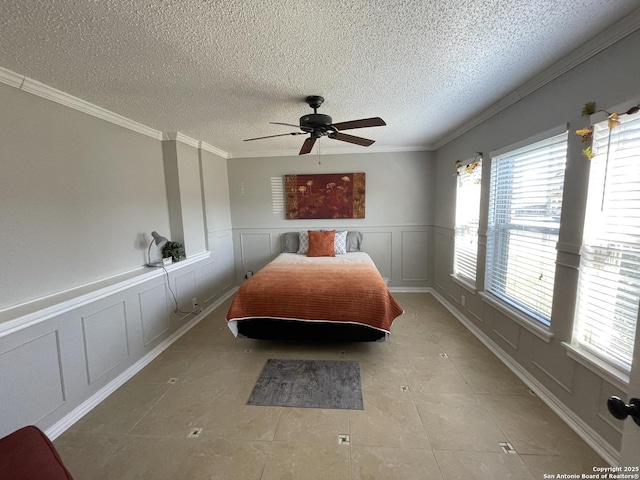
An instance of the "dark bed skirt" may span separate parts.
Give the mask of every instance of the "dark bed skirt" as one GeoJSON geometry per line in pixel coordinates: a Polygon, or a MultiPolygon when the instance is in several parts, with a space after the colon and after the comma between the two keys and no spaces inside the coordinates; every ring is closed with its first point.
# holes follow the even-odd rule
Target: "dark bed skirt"
{"type": "Polygon", "coordinates": [[[386,332],[362,325],[327,322],[306,322],[290,320],[272,319],[245,319],[237,322],[238,335],[253,339],[286,341],[331,342],[365,342],[384,341],[386,337],[386,332]]]}

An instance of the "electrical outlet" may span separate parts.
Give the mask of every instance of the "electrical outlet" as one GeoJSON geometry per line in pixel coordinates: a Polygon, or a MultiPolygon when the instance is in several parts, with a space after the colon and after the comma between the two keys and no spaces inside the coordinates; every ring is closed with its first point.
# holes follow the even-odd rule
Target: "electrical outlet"
{"type": "Polygon", "coordinates": [[[196,310],[199,309],[199,304],[196,296],[192,300],[192,310],[196,310]]]}
{"type": "Polygon", "coordinates": [[[462,300],[460,300],[461,306],[463,306],[464,307],[466,303],[466,299],[464,295],[461,295],[460,299],[462,300]]]}
{"type": "Polygon", "coordinates": [[[247,271],[245,274],[245,279],[248,279],[252,277],[253,275],[253,271],[247,271]]]}

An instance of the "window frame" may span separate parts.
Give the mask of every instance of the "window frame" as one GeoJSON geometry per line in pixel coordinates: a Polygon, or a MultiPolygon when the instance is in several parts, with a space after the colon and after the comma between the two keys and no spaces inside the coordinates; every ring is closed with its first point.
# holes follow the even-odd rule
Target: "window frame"
{"type": "MultiPolygon", "coordinates": [[[[597,173],[598,177],[594,177],[594,173],[603,167],[597,163],[595,169],[592,163],[590,170],[586,205],[584,218],[585,222],[580,252],[579,276],[577,284],[572,341],[565,345],[570,356],[582,356],[588,363],[587,367],[619,381],[627,381],[631,366],[636,345],[634,341],[640,321],[640,309],[635,301],[635,315],[628,317],[635,321],[631,352],[625,360],[619,351],[613,354],[606,350],[615,350],[612,346],[613,342],[609,342],[606,348],[600,346],[604,343],[597,340],[593,342],[583,341],[581,337],[584,325],[590,323],[586,317],[593,311],[589,309],[589,301],[582,301],[584,292],[597,277],[593,272],[601,264],[600,271],[611,273],[611,267],[617,266],[609,259],[617,257],[620,261],[617,269],[622,270],[622,256],[627,251],[623,248],[618,248],[620,243],[627,243],[627,238],[622,241],[611,232],[601,235],[603,228],[597,228],[598,235],[592,235],[590,231],[598,216],[608,217],[607,213],[590,213],[589,206],[593,209],[595,204],[605,205],[604,197],[607,193],[611,196],[609,180],[615,176],[616,168],[609,170],[609,165],[605,165],[605,174],[597,173]],[[606,255],[600,255],[606,260],[598,262],[594,259],[598,252],[606,251],[606,255]],[[598,189],[595,193],[591,189],[598,189]],[[618,247],[612,246],[618,243],[618,247]],[[607,245],[603,246],[604,241],[607,245]]],[[[616,161],[610,158],[611,134],[616,131],[604,128],[609,131],[605,151],[599,153],[596,140],[592,148],[597,155],[591,162],[602,162],[605,154],[604,162],[616,161]]],[[[603,124],[607,121],[606,114],[600,113],[590,116],[595,138],[600,134],[596,130],[602,129],[603,124]]],[[[626,111],[629,107],[638,105],[640,101],[636,101],[614,107],[612,111],[626,111]]],[[[618,275],[615,281],[607,282],[607,287],[623,284],[628,276],[618,275]]],[[[612,307],[614,317],[619,305],[604,303],[603,308],[612,307]]],[[[635,233],[635,249],[640,248],[640,236],[635,233]]],[[[640,122],[640,113],[635,113],[633,122],[640,122]]],[[[627,221],[616,226],[632,225],[634,221],[627,221]]],[[[623,123],[627,120],[622,115],[620,119],[623,123]]],[[[613,322],[610,326],[615,334],[613,322]]],[[[640,145],[637,154],[640,159],[640,145]]],[[[615,290],[620,293],[620,286],[615,290]]],[[[618,207],[615,211],[621,211],[618,207]]],[[[636,155],[630,157],[635,159],[636,155]]]]}
{"type": "Polygon", "coordinates": [[[465,286],[465,288],[475,291],[477,283],[478,266],[479,228],[482,187],[481,185],[483,164],[482,159],[482,154],[479,153],[476,157],[467,161],[465,165],[469,165],[477,161],[478,165],[474,167],[472,172],[468,173],[464,166],[459,167],[457,173],[456,206],[454,224],[454,248],[453,259],[452,278],[465,286]],[[475,245],[475,253],[471,249],[459,248],[459,241],[471,237],[471,233],[465,234],[459,234],[459,228],[466,228],[469,222],[461,223],[459,218],[461,203],[464,199],[461,196],[462,189],[470,186],[470,182],[478,185],[477,190],[477,198],[475,191],[469,192],[475,196],[471,200],[476,215],[470,215],[471,224],[475,221],[476,225],[472,241],[475,245]],[[458,269],[457,267],[461,252],[467,257],[466,262],[472,261],[474,265],[473,270],[473,278],[465,273],[464,268],[458,269]]]}
{"type": "MultiPolygon", "coordinates": [[[[495,211],[495,204],[496,190],[501,186],[496,186],[495,172],[500,158],[512,154],[525,153],[536,149],[536,144],[547,141],[552,145],[558,144],[552,140],[560,136],[564,136],[564,162],[561,179],[558,183],[561,189],[560,196],[560,214],[562,206],[562,199],[564,191],[564,180],[566,171],[568,147],[568,132],[566,124],[562,124],[516,143],[491,152],[491,168],[487,233],[487,253],[485,261],[485,281],[482,296],[485,301],[493,306],[503,305],[502,311],[519,323],[535,333],[548,342],[553,336],[549,330],[551,322],[555,284],[555,273],[557,262],[557,245],[561,228],[559,214],[552,230],[553,252],[553,263],[546,266],[553,274],[551,291],[546,293],[550,296],[550,301],[547,306],[549,311],[548,318],[526,305],[505,295],[495,287],[496,278],[499,274],[494,266],[497,260],[505,264],[504,259],[508,252],[509,245],[505,246],[504,255],[498,258],[500,254],[498,242],[498,234],[496,225],[502,225],[492,221],[495,211]]],[[[545,234],[539,228],[535,227],[516,229],[517,223],[510,222],[505,232],[529,231],[535,234],[545,234]]],[[[546,251],[551,252],[547,245],[546,251]]],[[[504,283],[506,289],[506,279],[504,283]]]]}

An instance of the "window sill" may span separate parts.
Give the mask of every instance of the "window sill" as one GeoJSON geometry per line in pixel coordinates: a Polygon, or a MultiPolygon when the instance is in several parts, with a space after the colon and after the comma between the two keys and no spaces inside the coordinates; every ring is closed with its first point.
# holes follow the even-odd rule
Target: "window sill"
{"type": "Polygon", "coordinates": [[[477,288],[471,283],[467,280],[454,274],[450,274],[451,280],[468,291],[473,294],[477,294],[477,288]]]}
{"type": "Polygon", "coordinates": [[[562,346],[567,350],[567,355],[571,358],[615,387],[626,393],[628,392],[629,384],[629,377],[628,373],[622,371],[609,364],[578,345],[574,345],[566,342],[561,342],[562,346]]]}
{"type": "Polygon", "coordinates": [[[492,295],[485,292],[480,292],[479,294],[484,301],[504,314],[531,333],[535,335],[546,343],[550,343],[554,336],[554,335],[547,327],[539,325],[536,321],[500,300],[492,295]]]}

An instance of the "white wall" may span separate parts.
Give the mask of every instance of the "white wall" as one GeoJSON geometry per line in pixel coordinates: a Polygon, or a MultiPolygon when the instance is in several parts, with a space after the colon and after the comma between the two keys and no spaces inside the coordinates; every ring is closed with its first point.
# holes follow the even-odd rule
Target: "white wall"
{"type": "Polygon", "coordinates": [[[220,157],[206,150],[200,150],[201,156],[201,165],[202,171],[201,176],[204,180],[203,187],[205,208],[205,224],[208,232],[214,232],[224,230],[230,230],[232,226],[230,208],[229,183],[227,165],[227,160],[220,157]]]}
{"type": "Polygon", "coordinates": [[[144,264],[151,231],[169,232],[169,221],[161,142],[118,126],[0,83],[0,147],[2,152],[0,182],[0,244],[4,250],[0,281],[0,309],[25,302],[137,268],[144,264]]]}
{"type": "Polygon", "coordinates": [[[330,220],[331,225],[340,226],[344,224],[367,226],[398,225],[431,225],[433,216],[432,194],[433,190],[433,157],[431,152],[367,153],[363,146],[363,154],[322,155],[320,166],[315,153],[301,156],[229,159],[228,163],[232,221],[234,228],[263,227],[296,229],[300,224],[323,225],[329,222],[322,220],[287,220],[284,214],[274,214],[272,210],[272,199],[271,178],[291,174],[306,174],[366,172],[366,218],[351,220],[330,220]]]}
{"type": "Polygon", "coordinates": [[[334,228],[360,231],[364,232],[363,249],[371,255],[383,277],[388,278],[392,287],[425,288],[429,281],[429,264],[427,260],[434,212],[434,182],[435,164],[432,152],[367,153],[363,147],[363,154],[323,155],[319,165],[317,155],[234,159],[228,161],[229,183],[237,280],[241,281],[246,271],[257,271],[280,252],[279,234],[289,231],[334,228]],[[291,174],[345,173],[366,172],[366,210],[364,219],[287,220],[284,210],[274,211],[274,202],[283,202],[284,194],[282,188],[272,189],[273,182],[283,181],[283,175],[291,174]]]}
{"type": "Polygon", "coordinates": [[[188,257],[205,251],[205,242],[203,200],[203,185],[206,183],[201,181],[200,157],[198,148],[176,140],[165,140],[163,146],[165,176],[169,206],[171,233],[168,237],[172,240],[182,243],[185,247],[185,252],[188,257]]]}
{"type": "Polygon", "coordinates": [[[206,271],[212,271],[215,279],[214,290],[220,293],[225,292],[235,284],[234,254],[233,249],[229,191],[229,184],[227,168],[227,160],[216,155],[204,149],[200,149],[202,188],[207,250],[212,252],[211,261],[206,271]]]}
{"type": "Polygon", "coordinates": [[[589,163],[581,154],[581,139],[573,133],[588,124],[588,119],[580,116],[585,102],[595,101],[598,108],[609,108],[622,102],[640,98],[640,60],[640,30],[622,40],[444,146],[437,151],[435,233],[435,254],[437,259],[434,281],[435,290],[468,319],[469,323],[519,368],[521,372],[551,395],[573,423],[580,426],[615,457],[620,447],[622,423],[609,415],[606,408],[606,400],[611,394],[626,397],[625,387],[606,376],[602,376],[569,357],[561,342],[570,342],[578,274],[579,256],[586,197],[589,163]],[[456,186],[454,174],[454,161],[471,159],[478,150],[484,152],[479,258],[478,263],[478,290],[482,291],[483,286],[490,165],[489,152],[532,136],[561,124],[568,124],[569,143],[555,284],[554,305],[550,328],[553,338],[547,342],[514,320],[503,310],[482,300],[476,292],[464,288],[451,280],[456,186]],[[466,301],[466,308],[460,303],[463,294],[466,301]]]}
{"type": "Polygon", "coordinates": [[[0,143],[2,151],[0,181],[0,243],[4,250],[0,279],[0,437],[26,424],[37,424],[54,438],[107,395],[233,292],[234,271],[228,194],[218,195],[228,183],[226,160],[199,148],[197,141],[162,141],[160,132],[151,136],[78,111],[8,85],[0,84],[0,143]],[[167,267],[167,271],[145,267],[152,230],[185,244],[188,259],[167,267]],[[204,312],[192,311],[192,298],[196,297],[204,312]]]}

